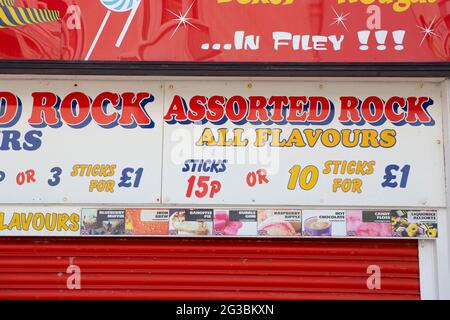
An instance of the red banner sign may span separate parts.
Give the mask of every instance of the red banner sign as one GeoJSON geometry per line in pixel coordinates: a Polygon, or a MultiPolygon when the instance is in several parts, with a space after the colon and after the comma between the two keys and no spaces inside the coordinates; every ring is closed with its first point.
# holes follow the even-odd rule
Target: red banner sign
{"type": "Polygon", "coordinates": [[[0,0],[0,59],[151,61],[282,62],[429,62],[450,61],[450,0],[46,0],[0,0]]]}

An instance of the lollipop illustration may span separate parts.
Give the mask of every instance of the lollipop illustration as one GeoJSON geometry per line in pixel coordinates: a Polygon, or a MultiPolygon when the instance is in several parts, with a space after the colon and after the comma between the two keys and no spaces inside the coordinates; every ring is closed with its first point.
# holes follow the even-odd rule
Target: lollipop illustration
{"type": "Polygon", "coordinates": [[[84,60],[89,60],[90,57],[101,35],[112,12],[126,12],[130,11],[130,13],[122,31],[115,45],[116,47],[120,47],[121,44],[135,15],[140,4],[141,0],[99,0],[108,10],[98,31],[84,60]]]}

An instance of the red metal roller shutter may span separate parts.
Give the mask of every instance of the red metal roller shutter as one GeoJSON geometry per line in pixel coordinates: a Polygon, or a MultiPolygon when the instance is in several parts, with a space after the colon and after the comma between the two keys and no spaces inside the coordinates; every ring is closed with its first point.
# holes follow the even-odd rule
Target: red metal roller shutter
{"type": "Polygon", "coordinates": [[[102,238],[44,239],[0,238],[0,299],[203,299],[420,299],[417,241],[355,240],[315,240],[195,239],[108,239],[102,238]],[[81,268],[81,290],[68,290],[66,284],[69,275],[65,271],[71,262],[81,268]],[[367,268],[371,265],[378,265],[381,269],[381,290],[371,290],[367,289],[367,268]]]}

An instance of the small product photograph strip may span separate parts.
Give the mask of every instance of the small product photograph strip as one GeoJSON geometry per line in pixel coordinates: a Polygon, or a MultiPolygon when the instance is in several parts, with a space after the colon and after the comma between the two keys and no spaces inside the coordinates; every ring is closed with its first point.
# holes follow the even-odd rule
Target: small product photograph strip
{"type": "Polygon", "coordinates": [[[73,209],[68,221],[63,220],[67,218],[58,214],[44,214],[40,212],[64,212],[61,208],[37,211],[21,208],[18,210],[0,210],[0,236],[55,235],[80,236],[176,236],[199,237],[253,237],[268,238],[288,237],[375,238],[405,238],[434,239],[438,237],[438,210],[351,209],[345,210],[294,209],[226,208],[95,208],[73,209]],[[65,221],[71,225],[69,231],[61,232],[61,228],[69,229],[61,225],[65,221]],[[60,219],[54,223],[56,227],[52,229],[52,219],[60,219]]]}

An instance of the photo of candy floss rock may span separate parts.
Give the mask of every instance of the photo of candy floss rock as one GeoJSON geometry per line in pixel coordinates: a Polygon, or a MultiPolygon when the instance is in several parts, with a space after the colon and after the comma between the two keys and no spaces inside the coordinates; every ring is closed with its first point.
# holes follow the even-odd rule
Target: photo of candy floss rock
{"type": "Polygon", "coordinates": [[[382,219],[377,219],[377,211],[352,210],[347,210],[346,220],[347,226],[347,233],[350,235],[364,237],[392,237],[392,225],[390,219],[390,211],[382,211],[378,212],[378,216],[382,219]],[[372,220],[369,216],[373,216],[372,220]]]}
{"type": "MultiPolygon", "coordinates": [[[[180,300],[179,319],[194,315],[192,311],[212,300],[237,307],[247,300],[275,306],[275,300],[450,300],[450,0],[0,0],[0,300],[180,300]],[[184,301],[200,301],[195,309],[184,301]]],[[[212,309],[204,318],[215,318],[212,309]]],[[[165,308],[165,304],[155,304],[155,308],[165,308]]],[[[169,316],[168,308],[160,311],[169,316]]]]}

